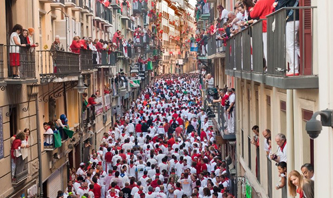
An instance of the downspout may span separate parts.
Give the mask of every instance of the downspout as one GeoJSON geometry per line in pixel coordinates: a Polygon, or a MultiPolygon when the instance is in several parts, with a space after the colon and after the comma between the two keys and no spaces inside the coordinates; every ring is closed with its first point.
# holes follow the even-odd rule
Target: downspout
{"type": "Polygon", "coordinates": [[[294,117],[293,113],[294,107],[293,101],[294,103],[294,90],[290,89],[287,90],[286,113],[286,117],[287,123],[286,130],[286,135],[288,147],[287,152],[287,170],[294,170],[295,165],[294,162],[295,162],[294,157],[294,117]]]}
{"type": "Polygon", "coordinates": [[[42,173],[42,152],[41,145],[42,139],[41,141],[41,136],[40,131],[41,133],[40,127],[39,110],[37,96],[37,94],[35,94],[36,96],[35,104],[36,108],[36,112],[37,128],[37,132],[38,148],[37,146],[38,151],[39,169],[39,183],[40,193],[40,197],[44,197],[43,194],[43,190],[42,173]]]}

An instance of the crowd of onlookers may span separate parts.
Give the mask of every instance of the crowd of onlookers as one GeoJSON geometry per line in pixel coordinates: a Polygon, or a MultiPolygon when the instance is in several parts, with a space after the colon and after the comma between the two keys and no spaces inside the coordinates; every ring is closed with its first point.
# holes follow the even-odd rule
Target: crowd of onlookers
{"type": "MultiPolygon", "coordinates": [[[[279,183],[276,185],[275,189],[278,190],[285,188],[288,186],[290,195],[295,197],[297,193],[301,197],[314,198],[314,182],[315,178],[313,165],[309,163],[305,163],[301,168],[300,166],[302,174],[295,170],[289,171],[289,175],[287,168],[287,140],[285,135],[281,133],[277,134],[274,139],[278,147],[276,152],[272,151],[271,146],[271,132],[269,129],[265,129],[262,133],[264,140],[263,142],[260,142],[259,133],[259,127],[256,125],[252,127],[254,135],[250,143],[254,145],[258,148],[263,147],[269,160],[276,162],[276,164],[280,179],[279,183]]],[[[258,155],[256,163],[258,165],[258,155]]],[[[258,170],[256,170],[256,174],[258,174],[258,170]]]]}
{"type": "MultiPolygon", "coordinates": [[[[294,0],[288,0],[284,1],[278,0],[263,0],[259,1],[253,0],[241,0],[235,3],[234,10],[228,10],[221,5],[217,6],[218,16],[213,22],[207,23],[206,27],[196,30],[196,35],[191,37],[191,43],[198,43],[198,54],[202,56],[206,56],[208,51],[208,41],[214,34],[216,41],[223,41],[225,46],[228,39],[242,30],[255,23],[259,20],[263,19],[262,24],[263,42],[264,68],[267,69],[267,23],[266,16],[274,12],[275,11],[285,7],[298,7],[298,1],[294,0]]],[[[300,55],[297,34],[299,26],[299,11],[296,9],[287,10],[286,23],[286,47],[289,65],[289,71],[287,72],[287,76],[299,75],[299,63],[298,56],[300,55]]],[[[196,6],[196,20],[203,14],[209,14],[210,9],[209,3],[207,3],[203,0],[199,0],[196,6]]]]}

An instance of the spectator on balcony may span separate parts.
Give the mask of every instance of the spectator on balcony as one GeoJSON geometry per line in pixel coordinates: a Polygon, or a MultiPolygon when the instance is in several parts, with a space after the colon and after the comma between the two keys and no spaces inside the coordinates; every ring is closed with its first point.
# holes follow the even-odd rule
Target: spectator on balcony
{"type": "Polygon", "coordinates": [[[207,74],[206,78],[207,88],[209,89],[213,89],[214,87],[214,78],[210,75],[212,74],[207,74]]]}
{"type": "Polygon", "coordinates": [[[259,147],[259,129],[258,125],[254,125],[252,128],[252,132],[255,134],[252,139],[251,141],[251,145],[252,144],[256,146],[259,147]]]}
{"type": "Polygon", "coordinates": [[[264,137],[264,149],[266,153],[266,156],[270,156],[269,155],[271,148],[270,143],[269,143],[271,140],[271,131],[269,129],[265,129],[262,133],[264,137]]]}
{"type": "Polygon", "coordinates": [[[280,178],[280,183],[276,186],[276,190],[278,190],[284,188],[284,187],[286,184],[287,167],[287,164],[284,162],[279,162],[278,164],[277,162],[278,173],[279,171],[279,176],[281,179],[280,178]]]}
{"type": "Polygon", "coordinates": [[[226,109],[228,118],[227,131],[230,133],[235,133],[234,126],[234,122],[235,118],[234,115],[235,99],[235,94],[233,89],[231,88],[229,88],[228,91],[229,98],[228,99],[228,104],[226,104],[226,109]]]}
{"type": "Polygon", "coordinates": [[[17,179],[15,178],[16,174],[16,166],[17,158],[21,156],[22,156],[21,151],[21,145],[23,140],[24,142],[26,136],[24,132],[20,132],[16,134],[15,139],[12,143],[11,148],[11,157],[12,165],[11,163],[12,178],[13,180],[17,179]]]}
{"type": "Polygon", "coordinates": [[[43,126],[45,131],[44,134],[44,146],[53,146],[53,135],[54,133],[52,129],[51,128],[51,124],[47,122],[44,122],[43,126]]]}
{"type": "Polygon", "coordinates": [[[92,94],[90,98],[88,100],[88,104],[92,106],[94,106],[101,105],[101,101],[100,103],[98,103],[94,100],[97,98],[95,94],[92,94]]]}
{"type": "Polygon", "coordinates": [[[289,71],[287,72],[287,76],[298,76],[299,74],[299,64],[298,57],[300,54],[299,44],[298,41],[299,19],[299,10],[295,7],[298,7],[298,0],[276,0],[276,1],[273,5],[274,8],[275,6],[275,10],[278,10],[285,7],[294,7],[297,9],[291,9],[286,10],[287,17],[286,24],[286,47],[289,58],[289,71]]]}
{"type": "Polygon", "coordinates": [[[300,198],[314,198],[314,181],[304,178],[298,171],[294,170],[290,172],[288,176],[288,184],[289,194],[294,197],[295,197],[298,193],[300,198]]]}
{"type": "Polygon", "coordinates": [[[73,38],[72,45],[71,43],[70,48],[73,53],[80,54],[80,50],[82,45],[80,42],[80,40],[78,36],[76,36],[73,38]]]}
{"type": "Polygon", "coordinates": [[[24,129],[25,137],[25,138],[22,142],[21,147],[24,148],[29,148],[30,146],[29,141],[30,133],[30,129],[26,128],[24,129]]]}
{"type": "Polygon", "coordinates": [[[53,57],[54,63],[56,59],[56,55],[57,51],[64,51],[63,45],[60,43],[60,39],[59,35],[57,35],[55,36],[55,40],[52,44],[50,50],[51,56],[53,57]]]}
{"type": "Polygon", "coordinates": [[[117,47],[118,45],[118,43],[117,43],[120,36],[121,32],[122,31],[118,30],[114,33],[112,40],[112,43],[116,45],[117,47]]]}
{"type": "Polygon", "coordinates": [[[306,164],[302,165],[301,170],[303,174],[303,175],[306,179],[310,179],[314,181],[315,179],[314,169],[313,165],[309,163],[304,163],[306,164]]]}
{"type": "Polygon", "coordinates": [[[81,47],[82,49],[87,50],[88,49],[87,45],[88,41],[88,38],[84,37],[82,37],[82,39],[80,41],[81,47]]]}
{"type": "MultiPolygon", "coordinates": [[[[272,6],[274,2],[274,0],[259,0],[251,10],[250,8],[250,17],[253,18],[266,19],[266,16],[272,13],[272,6]]],[[[267,20],[263,20],[262,22],[263,30],[262,28],[263,34],[263,49],[264,59],[266,60],[266,64],[264,66],[266,69],[267,65],[267,20]]]]}
{"type": "Polygon", "coordinates": [[[34,28],[30,28],[32,27],[28,28],[28,31],[27,42],[30,46],[30,52],[33,52],[35,47],[38,47],[39,45],[37,42],[34,44],[33,36],[35,32],[34,28]]]}
{"type": "Polygon", "coordinates": [[[21,64],[20,63],[20,47],[26,47],[26,44],[21,44],[21,40],[19,35],[21,34],[23,29],[21,25],[19,24],[17,24],[13,27],[12,32],[10,38],[10,46],[9,50],[10,60],[10,65],[12,68],[12,77],[15,78],[20,78],[18,74],[18,68],[21,64]]]}
{"type": "Polygon", "coordinates": [[[280,133],[278,133],[275,138],[275,140],[278,146],[278,150],[276,154],[271,154],[270,157],[273,160],[277,162],[287,162],[287,143],[286,136],[284,134],[280,133]]]}
{"type": "Polygon", "coordinates": [[[228,17],[228,10],[227,10],[221,5],[220,4],[217,8],[219,15],[218,20],[220,24],[219,28],[220,27],[222,27],[222,26],[226,21],[227,23],[228,17]]]}

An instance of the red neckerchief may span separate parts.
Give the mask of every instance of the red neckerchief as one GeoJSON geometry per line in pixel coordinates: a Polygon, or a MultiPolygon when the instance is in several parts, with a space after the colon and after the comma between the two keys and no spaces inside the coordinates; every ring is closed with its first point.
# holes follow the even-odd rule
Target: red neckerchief
{"type": "Polygon", "coordinates": [[[176,160],[173,161],[176,163],[178,163],[178,161],[176,160]]]}
{"type": "Polygon", "coordinates": [[[134,165],[135,164],[130,164],[130,168],[132,168],[134,165]]]}
{"type": "Polygon", "coordinates": [[[175,188],[180,191],[181,191],[181,188],[175,188]]]}
{"type": "Polygon", "coordinates": [[[280,145],[281,152],[283,152],[283,150],[287,142],[286,139],[284,143],[281,147],[280,145]]]}
{"type": "Polygon", "coordinates": [[[154,192],[149,191],[148,194],[150,195],[154,192]]]}
{"type": "Polygon", "coordinates": [[[160,173],[156,173],[156,176],[154,177],[159,177],[160,173]]]}
{"type": "Polygon", "coordinates": [[[87,189],[87,187],[81,188],[83,187],[79,187],[80,189],[85,190],[87,189]]]}
{"type": "Polygon", "coordinates": [[[136,193],[141,194],[144,192],[141,190],[140,190],[136,193]]]}
{"type": "Polygon", "coordinates": [[[147,178],[147,175],[143,175],[142,179],[143,177],[144,179],[147,178]]]}
{"type": "Polygon", "coordinates": [[[180,164],[184,163],[182,162],[184,161],[179,161],[180,164]]]}
{"type": "Polygon", "coordinates": [[[110,192],[110,196],[112,197],[116,196],[116,193],[114,192],[110,192]]]}
{"type": "Polygon", "coordinates": [[[127,134],[123,133],[122,136],[123,137],[127,134]]]}

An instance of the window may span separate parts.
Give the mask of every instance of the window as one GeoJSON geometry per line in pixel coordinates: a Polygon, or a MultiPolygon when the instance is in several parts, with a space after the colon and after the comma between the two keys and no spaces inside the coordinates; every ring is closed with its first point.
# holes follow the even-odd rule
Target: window
{"type": "Polygon", "coordinates": [[[306,122],[311,119],[312,115],[313,115],[313,111],[302,109],[302,128],[303,146],[303,157],[304,163],[309,163],[314,164],[314,141],[311,139],[309,137],[305,129],[306,122]],[[309,154],[310,152],[310,156],[309,154]]]}
{"type": "Polygon", "coordinates": [[[9,119],[10,123],[10,137],[11,137],[16,134],[18,129],[17,126],[18,122],[17,121],[17,107],[15,106],[10,106],[9,109],[10,121],[9,119]]]}
{"type": "Polygon", "coordinates": [[[271,100],[270,96],[267,95],[266,98],[266,107],[267,117],[267,121],[266,125],[267,127],[265,128],[271,129],[271,100]]]}
{"type": "Polygon", "coordinates": [[[285,134],[286,134],[286,123],[285,125],[286,121],[286,102],[284,101],[280,101],[280,124],[281,132],[285,134]]]}

